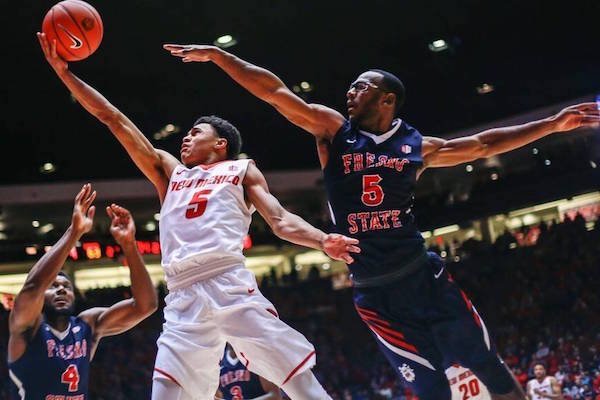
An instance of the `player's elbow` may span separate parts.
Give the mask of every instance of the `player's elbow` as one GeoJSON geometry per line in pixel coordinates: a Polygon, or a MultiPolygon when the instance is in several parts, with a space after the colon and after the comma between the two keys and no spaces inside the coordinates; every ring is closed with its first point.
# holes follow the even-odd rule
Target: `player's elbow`
{"type": "Polygon", "coordinates": [[[475,161],[475,160],[488,158],[494,155],[495,155],[492,150],[493,150],[491,146],[485,143],[481,142],[478,141],[477,143],[472,149],[470,153],[472,160],[469,161],[475,161]]]}
{"type": "Polygon", "coordinates": [[[145,309],[145,312],[148,314],[146,315],[150,315],[157,311],[158,307],[158,300],[155,296],[148,304],[145,309]]]}
{"type": "Polygon", "coordinates": [[[113,107],[108,107],[100,110],[96,113],[96,117],[104,124],[110,127],[120,123],[121,119],[121,114],[118,110],[113,107]]]}
{"type": "Polygon", "coordinates": [[[275,107],[281,102],[281,99],[289,94],[289,90],[283,83],[275,82],[273,84],[267,85],[262,88],[262,96],[263,100],[275,107]]]}
{"type": "Polygon", "coordinates": [[[147,311],[149,315],[152,314],[158,310],[158,303],[157,299],[153,299],[153,300],[149,305],[147,309],[147,311]]]}
{"type": "Polygon", "coordinates": [[[286,229],[285,224],[280,221],[278,221],[271,224],[271,227],[273,234],[280,238],[285,239],[285,235],[286,229]]]}
{"type": "Polygon", "coordinates": [[[138,308],[137,312],[138,316],[140,319],[144,319],[148,317],[153,314],[155,313],[158,308],[157,304],[155,307],[146,306],[138,308]]]}
{"type": "Polygon", "coordinates": [[[286,219],[284,215],[271,216],[270,226],[274,234],[278,237],[285,240],[289,233],[291,229],[289,222],[286,219]]]}
{"type": "Polygon", "coordinates": [[[153,297],[145,301],[141,302],[136,302],[136,308],[137,312],[140,316],[144,318],[149,316],[155,312],[158,308],[158,301],[157,296],[153,296],[153,297]]]}

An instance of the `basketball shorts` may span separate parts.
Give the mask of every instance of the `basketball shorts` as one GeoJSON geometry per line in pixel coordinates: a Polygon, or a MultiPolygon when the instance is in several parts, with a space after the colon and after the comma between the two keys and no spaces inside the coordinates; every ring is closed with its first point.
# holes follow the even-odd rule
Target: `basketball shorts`
{"type": "Polygon", "coordinates": [[[375,338],[380,349],[398,374],[403,385],[418,395],[420,400],[450,400],[451,392],[444,370],[455,362],[471,370],[488,388],[492,393],[503,394],[510,393],[514,386],[512,378],[499,356],[484,322],[471,302],[445,269],[444,261],[435,253],[429,251],[428,259],[418,271],[388,285],[365,288],[355,288],[353,297],[356,310],[375,338]]]}
{"type": "Polygon", "coordinates": [[[214,277],[171,292],[166,297],[163,330],[157,342],[158,348],[155,364],[154,379],[170,379],[179,385],[195,399],[212,399],[218,387],[220,367],[219,363],[224,353],[225,343],[229,342],[249,370],[280,386],[297,374],[313,367],[316,361],[315,348],[303,335],[280,320],[274,306],[259,291],[254,274],[242,265],[214,277]]]}

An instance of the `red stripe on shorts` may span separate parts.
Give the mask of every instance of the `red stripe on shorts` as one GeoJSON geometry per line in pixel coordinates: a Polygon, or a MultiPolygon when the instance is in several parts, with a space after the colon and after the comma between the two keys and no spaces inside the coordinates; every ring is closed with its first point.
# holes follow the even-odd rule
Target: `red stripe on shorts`
{"type": "Polygon", "coordinates": [[[286,378],[282,384],[282,386],[289,381],[304,364],[306,364],[311,357],[315,355],[315,351],[313,350],[299,365],[294,368],[286,378]]]}
{"type": "Polygon", "coordinates": [[[476,324],[481,328],[482,324],[478,314],[477,313],[474,309],[471,301],[467,296],[463,290],[460,290],[462,297],[466,304],[467,308],[471,313],[476,324]]]}
{"type": "Polygon", "coordinates": [[[166,372],[160,369],[155,367],[154,370],[158,372],[166,377],[175,383],[179,386],[181,387],[181,385],[173,376],[166,372]]]}
{"type": "Polygon", "coordinates": [[[357,311],[362,320],[366,323],[369,328],[384,339],[394,345],[418,354],[418,351],[416,347],[405,340],[404,334],[391,325],[391,323],[382,319],[375,311],[369,310],[355,305],[357,311]]]}
{"type": "Polygon", "coordinates": [[[385,340],[389,342],[394,345],[419,355],[419,353],[416,347],[410,344],[403,340],[398,339],[397,336],[390,335],[373,325],[368,325],[371,329],[385,340]]]}
{"type": "Polygon", "coordinates": [[[273,315],[277,318],[279,318],[277,313],[274,309],[268,308],[265,310],[267,311],[273,315]]]}

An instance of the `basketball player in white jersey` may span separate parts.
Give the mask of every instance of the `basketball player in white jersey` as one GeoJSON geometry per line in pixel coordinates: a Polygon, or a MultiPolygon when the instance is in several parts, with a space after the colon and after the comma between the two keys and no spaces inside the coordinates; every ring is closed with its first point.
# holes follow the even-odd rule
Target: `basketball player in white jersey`
{"type": "Polygon", "coordinates": [[[545,366],[540,363],[534,364],[534,379],[531,379],[527,384],[526,393],[529,400],[539,400],[552,399],[563,400],[561,386],[555,377],[547,375],[545,366]]]}
{"type": "Polygon", "coordinates": [[[160,235],[163,265],[169,291],[164,311],[165,323],[159,340],[153,381],[152,400],[212,399],[218,387],[219,363],[226,342],[231,343],[250,370],[282,388],[291,399],[312,400],[331,399],[310,370],[315,363],[315,350],[305,337],[280,320],[274,307],[259,291],[253,273],[245,268],[241,242],[247,234],[255,207],[279,237],[294,243],[322,250],[335,259],[353,263],[350,253],[359,252],[358,241],[338,234],[327,234],[315,228],[299,217],[285,210],[269,191],[263,175],[251,160],[235,160],[241,148],[241,138],[236,128],[225,120],[212,116],[198,119],[184,138],[180,151],[181,161],[163,150],[155,149],[138,127],[98,92],[69,71],[68,64],[57,55],[55,42],[50,44],[43,33],[37,33],[41,47],[48,62],[78,102],[89,112],[106,125],[127,151],[136,165],[156,187],[161,204],[160,235]]]}
{"type": "Polygon", "coordinates": [[[445,370],[450,386],[452,394],[452,400],[492,400],[491,396],[485,384],[479,380],[475,374],[472,371],[457,364],[455,364],[445,370]]]}

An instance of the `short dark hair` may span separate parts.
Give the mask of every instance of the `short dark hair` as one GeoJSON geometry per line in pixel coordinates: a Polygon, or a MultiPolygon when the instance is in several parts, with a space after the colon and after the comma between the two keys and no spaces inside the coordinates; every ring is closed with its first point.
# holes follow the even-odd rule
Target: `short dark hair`
{"type": "Polygon", "coordinates": [[[195,121],[193,126],[203,123],[211,125],[215,130],[218,136],[227,140],[227,159],[236,159],[241,151],[242,141],[240,133],[236,127],[228,121],[219,117],[214,115],[202,116],[195,121]]]}
{"type": "Polygon", "coordinates": [[[69,280],[72,284],[72,280],[71,278],[67,273],[63,271],[59,271],[57,275],[58,276],[62,276],[69,280]]]}
{"type": "Polygon", "coordinates": [[[406,94],[404,84],[398,77],[391,73],[384,70],[378,69],[370,69],[369,71],[375,72],[380,74],[383,76],[382,81],[382,89],[387,92],[396,94],[395,112],[397,113],[401,107],[404,103],[406,94]]]}

